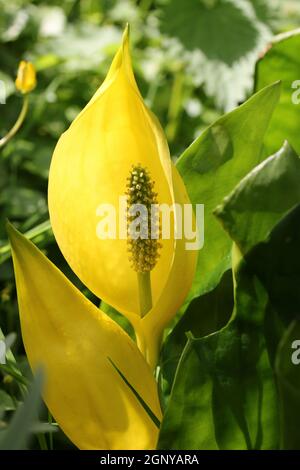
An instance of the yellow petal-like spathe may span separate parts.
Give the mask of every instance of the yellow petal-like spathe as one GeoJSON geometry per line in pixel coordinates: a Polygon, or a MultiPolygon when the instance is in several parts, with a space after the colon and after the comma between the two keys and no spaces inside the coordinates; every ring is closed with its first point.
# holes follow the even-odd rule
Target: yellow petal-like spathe
{"type": "Polygon", "coordinates": [[[157,417],[161,420],[161,414],[156,385],[149,367],[133,341],[129,337],[119,326],[87,300],[43,254],[30,242],[10,225],[8,229],[12,247],[23,340],[30,366],[34,369],[40,364],[44,367],[46,375],[45,402],[58,423],[75,445],[82,449],[155,449],[158,430],[140,403],[112,365],[110,360],[115,364],[157,417]]]}
{"type": "Polygon", "coordinates": [[[18,68],[17,77],[15,81],[16,88],[23,94],[29,93],[31,91],[35,88],[36,84],[36,74],[35,69],[32,63],[30,62],[25,61],[21,61],[18,68]]]}
{"type": "MultiPolygon", "coordinates": [[[[98,219],[96,211],[100,204],[111,204],[116,208],[117,221],[119,214],[119,196],[124,196],[128,177],[133,164],[140,164],[148,169],[158,194],[158,202],[170,205],[174,202],[171,161],[165,137],[157,121],[143,103],[132,72],[128,46],[128,35],[126,30],[122,46],[116,55],[106,79],[89,103],[59,140],[52,159],[49,180],[49,208],[51,221],[54,233],[61,250],[71,267],[87,287],[99,297],[129,317],[132,314],[139,315],[139,305],[137,276],[130,264],[126,240],[118,239],[101,240],[97,237],[96,230],[98,219]]],[[[176,242],[171,234],[170,240],[162,240],[162,247],[157,265],[151,273],[153,303],[154,307],[161,297],[171,272],[175,254],[176,242]]]]}

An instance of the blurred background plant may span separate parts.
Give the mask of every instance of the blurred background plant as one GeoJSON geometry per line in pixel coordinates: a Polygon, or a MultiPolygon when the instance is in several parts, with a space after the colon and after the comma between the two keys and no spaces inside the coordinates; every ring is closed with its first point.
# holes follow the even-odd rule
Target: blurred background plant
{"type": "MultiPolygon", "coordinates": [[[[12,364],[1,368],[2,380],[0,389],[1,427],[5,429],[11,413],[22,399],[19,376],[30,377],[20,338],[16,296],[12,268],[5,230],[5,218],[12,220],[22,232],[28,232],[36,243],[46,251],[48,256],[81,288],[80,283],[69,270],[58,250],[48,223],[47,198],[47,178],[51,156],[58,138],[93,94],[105,76],[112,57],[118,47],[125,22],[131,24],[131,44],[137,81],[148,106],[156,113],[166,132],[172,156],[176,159],[201,131],[222,114],[229,111],[244,100],[253,92],[255,63],[268,47],[271,38],[276,34],[298,27],[300,20],[300,2],[296,0],[76,0],[57,1],[0,0],[0,78],[5,94],[0,105],[0,138],[10,129],[21,106],[20,97],[15,89],[14,81],[20,59],[32,61],[37,69],[38,85],[30,95],[29,111],[26,121],[15,138],[2,149],[0,159],[0,315],[4,334],[16,332],[16,340],[13,346],[19,368],[17,372],[12,364]]],[[[55,448],[72,446],[60,432],[47,435],[47,439],[35,438],[33,447],[51,448],[55,439],[55,448]]],[[[52,421],[44,409],[42,416],[44,422],[52,421]]],[[[40,432],[49,432],[47,427],[40,432]]]]}

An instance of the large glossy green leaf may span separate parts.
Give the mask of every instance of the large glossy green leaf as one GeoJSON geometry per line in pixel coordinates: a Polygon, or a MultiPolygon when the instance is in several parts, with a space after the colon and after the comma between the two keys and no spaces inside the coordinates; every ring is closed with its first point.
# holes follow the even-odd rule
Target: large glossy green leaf
{"type": "Polygon", "coordinates": [[[170,393],[171,388],[181,354],[187,342],[187,333],[192,333],[193,336],[199,338],[210,334],[222,328],[228,321],[232,313],[233,307],[233,290],[232,273],[229,269],[223,276],[219,284],[211,291],[193,300],[189,305],[186,311],[166,339],[163,345],[160,360],[160,367],[165,400],[170,393]]]}
{"type": "Polygon", "coordinates": [[[259,277],[268,292],[270,305],[267,314],[265,326],[265,333],[270,357],[275,366],[279,391],[281,448],[286,449],[300,449],[300,441],[298,429],[300,418],[300,365],[292,363],[292,353],[296,353],[296,359],[300,357],[293,347],[298,346],[293,343],[300,340],[300,325],[298,317],[300,310],[300,205],[296,205],[285,218],[278,223],[266,241],[258,244],[250,253],[247,258],[251,268],[259,277]]]}
{"type": "Polygon", "coordinates": [[[279,36],[273,43],[271,48],[267,51],[263,58],[258,62],[256,72],[256,82],[255,89],[258,90],[277,80],[282,80],[282,90],[280,102],[275,111],[272,118],[270,128],[265,138],[266,154],[270,154],[276,151],[283,143],[285,139],[288,139],[298,153],[300,153],[300,80],[300,28],[297,31],[279,36]]]}
{"type": "Polygon", "coordinates": [[[201,0],[196,2],[193,0],[187,0],[183,3],[179,0],[165,0],[165,5],[162,10],[162,29],[171,35],[179,38],[187,49],[201,49],[208,58],[223,61],[231,65],[242,56],[254,48],[259,32],[257,26],[251,17],[241,6],[238,1],[230,0],[206,1],[201,0]],[[231,22],[231,29],[228,28],[228,22],[231,22]],[[219,47],[223,40],[224,47],[219,47]]]}
{"type": "Polygon", "coordinates": [[[237,280],[235,314],[228,326],[218,332],[200,339],[190,339],[180,361],[170,399],[162,425],[158,448],[169,449],[273,449],[278,447],[279,438],[278,431],[278,415],[276,389],[263,334],[264,315],[267,304],[267,295],[257,279],[248,272],[246,265],[237,272],[237,280]]]}
{"type": "MultiPolygon", "coordinates": [[[[231,321],[219,331],[202,338],[191,338],[184,351],[178,367],[170,399],[162,425],[159,443],[159,448],[204,449],[273,449],[279,447],[279,421],[278,398],[272,367],[272,358],[269,354],[268,339],[266,335],[266,320],[271,307],[266,287],[253,268],[257,259],[256,247],[260,246],[262,251],[272,237],[274,227],[300,200],[299,184],[300,176],[299,158],[287,144],[282,150],[252,171],[225,200],[217,212],[225,227],[246,257],[240,263],[236,272],[235,305],[231,321]]],[[[266,272],[270,272],[266,265],[266,272]]]]}
{"type": "Polygon", "coordinates": [[[271,304],[275,308],[283,328],[287,328],[290,324],[300,312],[300,210],[300,206],[296,206],[276,228],[272,232],[267,242],[258,245],[252,250],[251,263],[251,267],[257,274],[264,285],[268,292],[271,304]]]}
{"type": "Polygon", "coordinates": [[[267,159],[246,176],[235,189],[214,212],[231,238],[238,246],[244,255],[255,245],[266,239],[274,225],[295,205],[300,201],[300,158],[286,141],[282,148],[275,154],[267,159]]]}
{"type": "Polygon", "coordinates": [[[288,214],[291,208],[300,202],[300,159],[287,142],[282,149],[273,156],[269,157],[260,167],[248,175],[231,195],[225,199],[225,203],[217,208],[215,213],[220,219],[223,225],[244,255],[251,251],[251,256],[247,258],[248,263],[260,279],[268,293],[271,304],[267,318],[267,338],[270,352],[273,361],[279,341],[283,333],[295,316],[295,312],[300,311],[300,293],[299,289],[300,281],[300,235],[298,224],[291,225],[288,218],[270,233],[271,229],[283,216],[288,214]],[[265,166],[269,172],[263,171],[265,166]]]}
{"type": "Polygon", "coordinates": [[[270,119],[280,95],[280,83],[275,83],[256,94],[245,103],[235,110],[221,118],[208,128],[183,154],[177,162],[177,167],[186,185],[191,200],[194,204],[202,202],[205,206],[205,240],[203,249],[199,253],[197,271],[188,301],[198,296],[213,289],[219,282],[223,274],[230,266],[231,241],[213,215],[213,210],[247,173],[260,162],[262,142],[270,119]]]}

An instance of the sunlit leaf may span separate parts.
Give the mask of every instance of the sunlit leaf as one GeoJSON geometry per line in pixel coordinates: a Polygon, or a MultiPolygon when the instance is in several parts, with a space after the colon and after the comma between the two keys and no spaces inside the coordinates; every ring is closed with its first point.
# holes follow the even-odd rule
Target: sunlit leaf
{"type": "Polygon", "coordinates": [[[252,2],[236,0],[184,0],[166,0],[163,5],[161,15],[161,27],[163,32],[169,36],[178,38],[187,50],[192,51],[190,68],[195,74],[195,68],[198,67],[198,81],[203,84],[207,94],[214,97],[219,107],[228,111],[246,98],[246,94],[252,86],[253,69],[259,53],[265,46],[271,35],[269,28],[257,18],[258,9],[253,8],[252,2]]]}
{"type": "MultiPolygon", "coordinates": [[[[283,149],[260,165],[241,181],[229,197],[225,198],[224,203],[217,213],[227,231],[238,245],[242,253],[248,255],[240,263],[235,274],[235,304],[231,320],[227,326],[216,332],[202,338],[191,338],[184,350],[179,363],[170,399],[162,425],[159,443],[159,448],[204,449],[274,449],[279,447],[279,415],[277,391],[272,366],[272,357],[269,353],[268,335],[266,331],[266,321],[270,308],[268,292],[253,269],[257,256],[254,248],[268,240],[280,219],[287,215],[292,208],[300,202],[299,182],[300,176],[300,160],[289,146],[285,145],[283,149]]],[[[272,257],[276,258],[275,250],[272,257]]]]}
{"type": "Polygon", "coordinates": [[[298,29],[293,33],[288,33],[277,37],[257,65],[256,76],[256,84],[255,89],[258,90],[277,80],[282,80],[282,91],[280,101],[275,111],[271,120],[270,128],[266,135],[264,142],[266,148],[265,153],[269,155],[277,150],[283,143],[287,139],[299,154],[300,152],[300,135],[299,131],[300,125],[300,57],[299,53],[300,45],[300,31],[298,29]]]}
{"type": "Polygon", "coordinates": [[[218,283],[223,274],[231,265],[231,241],[213,215],[213,210],[246,174],[262,160],[261,149],[266,129],[279,97],[280,91],[280,83],[275,83],[252,97],[244,104],[232,112],[222,117],[206,130],[183,154],[178,161],[177,167],[186,185],[191,200],[194,204],[203,203],[205,207],[204,233],[205,237],[204,246],[199,254],[197,271],[191,291],[189,300],[213,289],[218,283]]]}

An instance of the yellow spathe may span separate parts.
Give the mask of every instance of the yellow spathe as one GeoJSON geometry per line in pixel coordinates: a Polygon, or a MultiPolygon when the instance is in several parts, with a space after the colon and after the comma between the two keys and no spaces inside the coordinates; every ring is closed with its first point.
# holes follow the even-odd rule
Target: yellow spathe
{"type": "Polygon", "coordinates": [[[22,335],[28,359],[33,371],[40,364],[44,367],[46,375],[45,402],[58,423],[75,445],[82,449],[154,449],[156,445],[158,430],[140,403],[111,364],[111,359],[160,421],[161,415],[156,383],[149,367],[135,344],[119,326],[84,297],[50,261],[30,242],[10,225],[7,226],[12,248],[21,323],[22,335]]]}
{"type": "MultiPolygon", "coordinates": [[[[56,239],[64,256],[74,271],[86,286],[100,298],[128,317],[136,326],[140,319],[137,277],[129,262],[126,241],[121,239],[102,240],[97,237],[96,230],[98,219],[96,212],[99,205],[108,203],[114,205],[118,219],[119,197],[125,194],[127,181],[132,165],[140,164],[148,169],[158,194],[158,204],[170,204],[182,200],[189,202],[183,184],[178,174],[174,180],[174,171],[165,137],[157,120],[144,104],[134,78],[130,58],[128,40],[128,29],[126,29],[121,46],[114,59],[105,81],[91,100],[59,140],[52,159],[49,180],[49,207],[51,222],[56,239]]],[[[187,252],[183,247],[183,242],[176,240],[172,234],[170,240],[163,240],[159,259],[151,274],[153,310],[146,315],[152,318],[151,324],[156,322],[158,331],[176,312],[191,286],[196,256],[195,252],[187,252]],[[179,264],[184,272],[184,280],[182,274],[178,278],[179,264]]]]}

